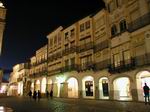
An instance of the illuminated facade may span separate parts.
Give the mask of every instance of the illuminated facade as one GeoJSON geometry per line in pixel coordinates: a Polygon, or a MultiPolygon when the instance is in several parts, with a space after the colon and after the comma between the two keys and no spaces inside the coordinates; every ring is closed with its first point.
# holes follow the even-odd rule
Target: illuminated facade
{"type": "Polygon", "coordinates": [[[40,90],[43,95],[47,89],[49,92],[53,89],[54,97],[77,98],[100,99],[123,100],[144,101],[143,93],[142,88],[145,82],[150,86],[150,66],[149,68],[150,60],[150,16],[150,0],[104,0],[106,8],[101,10],[94,15],[90,15],[84,18],[65,28],[61,26],[59,27],[48,35],[47,34],[48,41],[48,45],[44,47],[37,51],[35,56],[30,59],[30,68],[28,84],[32,91],[36,90],[40,90]],[[42,56],[44,61],[39,61],[43,59],[42,56]]]}
{"type": "Polygon", "coordinates": [[[3,35],[5,24],[6,8],[5,10],[5,8],[2,3],[1,1],[0,4],[0,55],[1,53],[2,47],[3,35]]]}
{"type": "Polygon", "coordinates": [[[36,55],[31,58],[30,61],[30,65],[29,76],[27,80],[28,92],[31,90],[33,92],[35,89],[36,91],[40,90],[43,95],[46,91],[47,77],[47,45],[46,45],[44,46],[38,50],[36,51],[36,55]]]}
{"type": "Polygon", "coordinates": [[[9,80],[9,84],[8,95],[13,96],[15,96],[20,95],[18,96],[26,95],[27,93],[27,79],[29,72],[28,74],[29,70],[29,64],[27,63],[22,63],[15,65],[13,68],[13,72],[11,72],[9,80]]]}

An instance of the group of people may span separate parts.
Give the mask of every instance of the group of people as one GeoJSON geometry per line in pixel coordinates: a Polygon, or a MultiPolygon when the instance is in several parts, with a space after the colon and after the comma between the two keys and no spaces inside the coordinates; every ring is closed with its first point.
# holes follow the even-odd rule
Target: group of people
{"type": "MultiPolygon", "coordinates": [[[[35,91],[32,93],[31,89],[28,94],[30,98],[31,101],[32,98],[36,101],[37,98],[39,102],[41,98],[41,93],[39,89],[38,92],[35,91]]],[[[46,93],[46,96],[48,100],[50,95],[51,100],[53,97],[53,91],[51,89],[50,94],[48,90],[46,93]]]]}

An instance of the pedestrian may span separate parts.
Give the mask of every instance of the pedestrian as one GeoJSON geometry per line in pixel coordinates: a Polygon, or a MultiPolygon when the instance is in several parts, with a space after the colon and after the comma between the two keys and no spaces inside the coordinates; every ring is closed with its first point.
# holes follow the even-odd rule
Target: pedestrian
{"type": "Polygon", "coordinates": [[[46,94],[47,99],[49,99],[49,91],[47,89],[46,94]]]}
{"type": "Polygon", "coordinates": [[[53,89],[52,91],[51,89],[50,94],[51,100],[53,97],[53,89]]]}
{"type": "Polygon", "coordinates": [[[32,95],[32,91],[30,90],[28,94],[31,101],[32,95]]]}
{"type": "Polygon", "coordinates": [[[40,101],[41,97],[41,93],[39,89],[37,94],[38,96],[38,101],[40,101]]]}
{"type": "Polygon", "coordinates": [[[35,90],[33,94],[33,99],[36,101],[37,96],[37,92],[35,90]]]}
{"type": "Polygon", "coordinates": [[[143,88],[145,100],[145,106],[148,102],[150,106],[149,93],[150,89],[145,82],[145,86],[143,88]]]}

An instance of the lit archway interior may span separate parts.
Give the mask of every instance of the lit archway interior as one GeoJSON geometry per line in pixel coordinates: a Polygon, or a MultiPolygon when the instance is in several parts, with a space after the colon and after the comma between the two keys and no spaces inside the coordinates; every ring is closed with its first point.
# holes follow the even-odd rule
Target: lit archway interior
{"type": "Polygon", "coordinates": [[[46,91],[46,78],[43,78],[41,84],[41,93],[45,93],[46,91]]]}
{"type": "Polygon", "coordinates": [[[34,82],[32,82],[31,85],[31,90],[33,94],[34,91],[34,82]]]}
{"type": "Polygon", "coordinates": [[[40,90],[40,80],[37,80],[36,83],[35,89],[36,91],[40,90]]]}
{"type": "Polygon", "coordinates": [[[72,77],[73,78],[68,79],[67,84],[68,82],[68,97],[74,98],[78,98],[78,83],[76,78],[72,77]]]}
{"type": "Polygon", "coordinates": [[[50,79],[48,79],[47,86],[47,90],[50,92],[52,88],[52,80],[50,79]]]}
{"type": "Polygon", "coordinates": [[[144,97],[143,88],[145,82],[150,88],[150,72],[148,71],[142,71],[140,72],[136,75],[137,86],[138,96],[138,100],[140,101],[144,101],[144,97]]]}
{"type": "Polygon", "coordinates": [[[107,77],[102,77],[101,79],[100,77],[99,84],[99,95],[100,99],[109,99],[109,82],[107,77]]]}
{"type": "Polygon", "coordinates": [[[18,85],[18,95],[23,95],[23,82],[19,82],[18,85]]]}
{"type": "Polygon", "coordinates": [[[95,92],[94,87],[94,80],[92,76],[87,76],[83,78],[82,83],[83,97],[86,98],[94,98],[95,97],[95,93],[94,90],[95,92]]]}
{"type": "Polygon", "coordinates": [[[123,78],[119,78],[114,81],[114,98],[118,100],[131,100],[131,99],[130,88],[129,90],[130,86],[130,83],[129,78],[125,77],[121,77],[123,78]]]}

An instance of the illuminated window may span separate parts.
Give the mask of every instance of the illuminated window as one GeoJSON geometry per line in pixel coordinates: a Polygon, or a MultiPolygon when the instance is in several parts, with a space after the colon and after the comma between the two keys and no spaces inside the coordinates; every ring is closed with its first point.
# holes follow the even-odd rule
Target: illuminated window
{"type": "Polygon", "coordinates": [[[84,24],[81,24],[80,27],[80,32],[84,31],[84,24]]]}
{"type": "Polygon", "coordinates": [[[113,55],[114,66],[116,67],[120,66],[120,59],[121,61],[120,56],[118,52],[117,54],[113,55]]]}
{"type": "Polygon", "coordinates": [[[88,21],[85,23],[86,29],[88,29],[90,28],[90,21],[88,21]]]}

